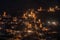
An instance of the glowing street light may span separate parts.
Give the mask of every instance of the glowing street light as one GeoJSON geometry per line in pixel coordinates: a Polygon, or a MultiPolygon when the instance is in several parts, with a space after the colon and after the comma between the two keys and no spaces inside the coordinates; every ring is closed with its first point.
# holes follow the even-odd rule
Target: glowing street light
{"type": "Polygon", "coordinates": [[[5,18],[7,16],[6,12],[4,12],[3,15],[5,18]]]}
{"type": "Polygon", "coordinates": [[[42,31],[48,31],[49,29],[45,27],[43,27],[42,31]]]}
{"type": "Polygon", "coordinates": [[[34,32],[31,30],[27,30],[28,33],[34,32]]]}
{"type": "Polygon", "coordinates": [[[50,21],[46,22],[50,25],[51,25],[51,22],[50,21]]]}
{"type": "Polygon", "coordinates": [[[27,30],[27,32],[29,35],[33,33],[33,31],[31,30],[27,30]]]}
{"type": "Polygon", "coordinates": [[[48,21],[48,24],[51,25],[55,25],[55,27],[58,23],[59,22],[53,21],[48,21]]]}
{"type": "Polygon", "coordinates": [[[53,25],[57,25],[56,22],[52,22],[53,25]]]}
{"type": "Polygon", "coordinates": [[[48,12],[55,12],[55,9],[50,7],[48,10],[48,12]]]}
{"type": "Polygon", "coordinates": [[[42,11],[43,10],[41,6],[38,10],[38,11],[42,11]]]}
{"type": "Polygon", "coordinates": [[[56,10],[58,7],[59,6],[55,6],[56,10]]]}
{"type": "Polygon", "coordinates": [[[60,8],[57,6],[55,6],[56,11],[57,10],[60,10],[60,8]]]}

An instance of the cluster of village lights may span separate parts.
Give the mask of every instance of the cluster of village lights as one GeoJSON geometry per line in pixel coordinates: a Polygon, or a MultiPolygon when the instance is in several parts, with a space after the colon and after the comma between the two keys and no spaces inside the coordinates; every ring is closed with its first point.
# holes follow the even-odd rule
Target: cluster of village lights
{"type": "MultiPolygon", "coordinates": [[[[18,38],[22,38],[21,33],[25,32],[27,34],[23,36],[25,36],[25,37],[31,34],[36,33],[36,34],[41,36],[42,34],[39,32],[36,31],[39,30],[39,29],[46,32],[50,29],[42,26],[42,22],[41,19],[36,20],[37,18],[36,14],[34,13],[34,9],[33,9],[31,10],[29,11],[31,12],[27,11],[25,12],[21,18],[25,19],[24,20],[24,22],[23,20],[21,24],[24,24],[26,26],[24,30],[23,31],[19,31],[18,29],[18,31],[10,29],[6,29],[5,31],[10,33],[11,34],[15,35],[16,39],[17,40],[21,40],[18,38]],[[27,20],[27,21],[26,22],[26,20],[27,20]]],[[[12,19],[11,24],[15,24],[14,23],[18,25],[20,23],[16,21],[19,20],[17,17],[12,17],[12,19]]],[[[60,10],[60,7],[59,9],[57,5],[55,8],[54,8],[50,7],[48,10],[48,12],[55,12],[55,9],[58,10],[60,10]]],[[[51,25],[57,25],[57,22],[55,21],[49,22],[51,21],[47,21],[49,25],[53,24],[51,25]]],[[[41,6],[39,10],[38,8],[38,11],[42,11],[46,9],[42,9],[42,8],[41,6]]],[[[5,11],[2,16],[7,17],[7,15],[5,11]]],[[[0,25],[3,24],[5,23],[0,21],[0,25]]],[[[0,27],[0,30],[4,29],[0,27]]],[[[16,26],[11,26],[13,28],[16,26]]],[[[2,19],[1,17],[0,20],[2,19]]],[[[10,15],[10,17],[11,17],[11,16],[10,15]]],[[[8,24],[9,24],[9,23],[8,22],[8,24]]],[[[18,27],[18,26],[17,25],[17,27],[18,27]]]]}
{"type": "Polygon", "coordinates": [[[37,10],[41,12],[42,11],[53,12],[57,11],[55,10],[60,10],[59,6],[54,6],[56,7],[50,7],[47,9],[43,9],[43,7],[41,7],[37,10]]]}

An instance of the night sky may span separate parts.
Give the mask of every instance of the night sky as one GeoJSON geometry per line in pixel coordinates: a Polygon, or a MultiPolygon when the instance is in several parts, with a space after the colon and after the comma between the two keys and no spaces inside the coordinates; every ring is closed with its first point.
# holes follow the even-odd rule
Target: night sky
{"type": "Polygon", "coordinates": [[[0,11],[6,10],[7,11],[11,11],[22,10],[30,8],[38,8],[40,6],[44,6],[42,7],[46,8],[50,6],[59,5],[59,0],[0,0],[0,11]]]}

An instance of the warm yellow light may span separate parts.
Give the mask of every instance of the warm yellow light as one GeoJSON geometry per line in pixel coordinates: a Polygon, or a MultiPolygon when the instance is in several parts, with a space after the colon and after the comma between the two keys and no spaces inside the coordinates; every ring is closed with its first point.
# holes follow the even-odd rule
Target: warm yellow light
{"type": "Polygon", "coordinates": [[[57,25],[56,22],[52,22],[53,25],[57,25]]]}
{"type": "Polygon", "coordinates": [[[30,14],[27,16],[31,17],[33,15],[30,14]]]}
{"type": "Polygon", "coordinates": [[[59,6],[55,6],[56,10],[58,7],[59,6]]]}
{"type": "Polygon", "coordinates": [[[38,10],[38,11],[42,11],[43,10],[41,6],[38,10]]]}
{"type": "Polygon", "coordinates": [[[43,27],[42,31],[43,30],[44,31],[48,31],[50,29],[43,27]]]}
{"type": "Polygon", "coordinates": [[[33,33],[33,31],[31,30],[27,30],[28,33],[33,33]]]}
{"type": "Polygon", "coordinates": [[[41,23],[40,26],[41,29],[43,27],[41,23]]]}
{"type": "Polygon", "coordinates": [[[36,24],[35,25],[35,29],[38,30],[38,28],[36,24]]]}
{"type": "Polygon", "coordinates": [[[6,12],[4,12],[3,15],[5,18],[7,16],[6,12]]]}
{"type": "Polygon", "coordinates": [[[17,22],[15,21],[17,21],[17,17],[13,17],[13,21],[17,22]]]}
{"type": "Polygon", "coordinates": [[[14,30],[15,33],[20,33],[20,31],[18,30],[14,30]]]}
{"type": "Polygon", "coordinates": [[[28,28],[32,28],[32,24],[28,24],[28,28]]]}
{"type": "Polygon", "coordinates": [[[6,32],[9,32],[8,28],[7,30],[6,28],[6,32]]]}
{"type": "Polygon", "coordinates": [[[50,21],[47,22],[50,24],[50,21]]]}
{"type": "Polygon", "coordinates": [[[22,17],[23,18],[27,19],[27,13],[24,13],[22,17]]]}
{"type": "Polygon", "coordinates": [[[38,21],[40,22],[42,20],[39,19],[38,21]]]}
{"type": "Polygon", "coordinates": [[[27,19],[27,18],[31,17],[30,18],[36,19],[36,13],[35,15],[33,8],[32,10],[26,11],[27,12],[23,14],[23,18],[27,19]]]}
{"type": "Polygon", "coordinates": [[[51,7],[48,9],[48,12],[55,12],[55,9],[51,7]]]}
{"type": "Polygon", "coordinates": [[[36,19],[36,17],[35,13],[31,10],[30,16],[35,19],[36,19]]]}
{"type": "Polygon", "coordinates": [[[57,6],[55,6],[56,11],[57,10],[60,10],[60,8],[57,6]]]}
{"type": "Polygon", "coordinates": [[[27,27],[28,28],[32,28],[32,24],[28,22],[24,22],[24,23],[27,27]]]}
{"type": "Polygon", "coordinates": [[[41,21],[42,20],[38,19],[37,23],[41,23],[41,21]]]}

